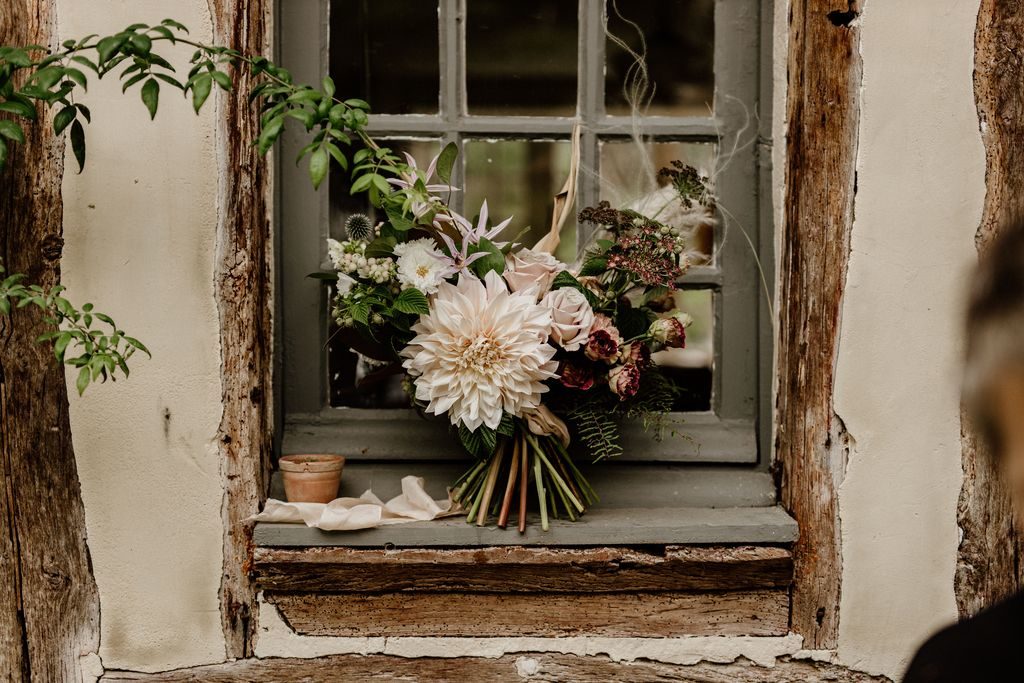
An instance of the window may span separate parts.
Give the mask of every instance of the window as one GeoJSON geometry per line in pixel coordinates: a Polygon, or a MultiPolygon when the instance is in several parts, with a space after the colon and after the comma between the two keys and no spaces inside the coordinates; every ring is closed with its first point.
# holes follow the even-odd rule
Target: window
{"type": "MultiPolygon", "coordinates": [[[[280,15],[282,61],[300,81],[315,82],[330,69],[341,92],[372,103],[371,133],[424,162],[451,140],[461,145],[455,176],[457,210],[472,217],[486,196],[492,217],[517,216],[514,226],[532,226],[526,245],[548,229],[551,197],[566,179],[573,122],[582,124],[577,210],[605,198],[620,204],[636,198],[630,191],[639,171],[653,172],[677,158],[713,173],[721,211],[717,228],[699,236],[711,256],[686,274],[676,300],[697,319],[686,351],[663,359],[691,390],[679,401],[679,436],[657,441],[635,424],[624,429],[626,454],[587,473],[602,495],[601,508],[773,505],[774,487],[767,471],[770,431],[771,328],[763,283],[771,281],[770,197],[768,191],[770,99],[762,56],[770,11],[753,0],[617,0],[551,0],[330,0],[283,0],[280,15]],[[633,22],[644,31],[654,95],[642,125],[643,154],[632,141],[633,122],[623,90],[632,61],[626,49],[604,32],[608,30],[636,51],[640,44],[633,22]]],[[[339,235],[346,215],[366,207],[353,204],[342,173],[330,177],[330,191],[314,193],[291,163],[301,143],[286,133],[281,146],[279,246],[279,376],[282,452],[339,452],[349,457],[343,487],[357,494],[371,484],[382,497],[395,493],[400,475],[421,472],[439,494],[468,462],[444,425],[423,420],[407,409],[393,373],[356,359],[343,345],[332,341],[325,288],[305,276],[326,261],[325,237],[339,235]]],[[[588,237],[587,227],[568,221],[558,256],[571,262],[588,237]]]]}

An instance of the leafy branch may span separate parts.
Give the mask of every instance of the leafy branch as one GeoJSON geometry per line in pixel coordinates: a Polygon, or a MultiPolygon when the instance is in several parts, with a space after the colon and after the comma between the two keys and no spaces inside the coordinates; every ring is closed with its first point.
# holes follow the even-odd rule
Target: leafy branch
{"type": "MultiPolygon", "coordinates": [[[[422,180],[396,191],[383,174],[408,177],[416,176],[389,148],[379,146],[366,132],[369,105],[361,99],[338,99],[332,79],[326,76],[318,88],[294,83],[291,73],[262,56],[245,55],[227,47],[200,43],[187,38],[188,28],[169,18],[157,25],[134,24],[115,34],[63,41],[60,49],[52,52],[40,45],[0,47],[0,113],[8,115],[0,119],[0,171],[5,168],[11,145],[24,143],[27,129],[45,113],[57,135],[67,134],[80,172],[86,167],[86,126],[92,122],[91,109],[75,99],[78,91],[87,91],[90,77],[101,79],[114,72],[121,81],[123,94],[135,87],[151,119],[157,115],[162,87],[174,88],[187,97],[198,115],[216,86],[227,92],[235,87],[228,68],[247,69],[255,81],[248,94],[249,103],[260,106],[259,134],[255,143],[261,156],[267,154],[281,135],[289,118],[300,123],[313,138],[299,153],[296,164],[307,158],[310,183],[317,189],[328,175],[332,161],[347,173],[351,166],[352,193],[366,192],[374,206],[385,209],[392,222],[408,230],[415,222],[404,218],[410,206],[429,195],[422,180]],[[181,79],[172,63],[155,50],[162,44],[195,47],[187,77],[181,79]],[[344,151],[358,141],[360,148],[351,153],[344,151]]],[[[124,335],[107,315],[94,312],[90,303],[78,309],[61,296],[62,286],[45,291],[37,285],[24,285],[24,276],[15,273],[0,283],[0,314],[9,316],[11,309],[34,305],[44,310],[55,330],[40,337],[39,341],[53,341],[56,359],[80,370],[77,383],[80,394],[92,380],[114,378],[118,370],[128,376],[127,360],[137,349],[149,353],[139,341],[124,335]],[[106,333],[91,326],[96,321],[111,328],[106,333]],[[67,356],[68,345],[81,352],[76,356],[67,356]]]]}
{"type": "MultiPolygon", "coordinates": [[[[59,284],[46,290],[38,285],[23,285],[24,274],[13,274],[0,281],[0,314],[7,315],[13,310],[33,306],[42,310],[46,316],[44,320],[55,329],[39,336],[37,342],[52,341],[54,356],[58,361],[79,369],[76,386],[80,396],[92,381],[110,379],[115,382],[119,371],[126,379],[129,374],[128,359],[138,351],[151,355],[144,344],[121,330],[110,316],[95,310],[90,302],[77,309],[61,295],[65,288],[59,284]]],[[[0,277],[5,271],[4,266],[0,265],[0,277]]]]}

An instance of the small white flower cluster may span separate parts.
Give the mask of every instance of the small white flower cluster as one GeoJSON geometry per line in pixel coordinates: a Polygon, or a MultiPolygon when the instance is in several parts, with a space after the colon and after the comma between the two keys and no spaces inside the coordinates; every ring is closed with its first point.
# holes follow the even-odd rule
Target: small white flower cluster
{"type": "Polygon", "coordinates": [[[329,238],[328,243],[328,250],[329,256],[336,269],[342,274],[347,275],[355,274],[362,278],[381,284],[388,282],[393,279],[395,272],[395,262],[389,258],[369,258],[365,257],[366,242],[354,240],[349,240],[341,242],[329,238]]]}

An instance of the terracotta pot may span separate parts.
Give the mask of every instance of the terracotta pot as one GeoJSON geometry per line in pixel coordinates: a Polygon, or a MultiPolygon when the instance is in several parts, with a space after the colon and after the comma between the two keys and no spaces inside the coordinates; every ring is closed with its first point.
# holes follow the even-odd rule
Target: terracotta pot
{"type": "Polygon", "coordinates": [[[279,466],[283,476],[285,492],[289,502],[305,502],[328,503],[337,497],[342,471],[345,461],[344,456],[323,454],[297,454],[280,457],[279,466]]]}

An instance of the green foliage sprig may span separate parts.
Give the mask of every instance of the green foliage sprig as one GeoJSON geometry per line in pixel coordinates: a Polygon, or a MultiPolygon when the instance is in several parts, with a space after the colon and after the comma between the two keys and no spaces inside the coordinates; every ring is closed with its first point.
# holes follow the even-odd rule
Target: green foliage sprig
{"type": "MultiPolygon", "coordinates": [[[[111,317],[95,310],[92,304],[87,303],[79,310],[61,295],[65,288],[59,285],[46,289],[38,285],[23,285],[24,274],[14,274],[0,280],[0,314],[8,315],[12,309],[34,306],[45,311],[45,321],[56,329],[38,336],[37,342],[52,341],[54,356],[58,361],[79,369],[76,386],[80,396],[92,381],[109,379],[116,381],[119,371],[126,379],[129,374],[128,359],[138,351],[151,355],[146,346],[120,329],[111,317]]],[[[0,277],[6,270],[0,264],[0,277]]]]}

